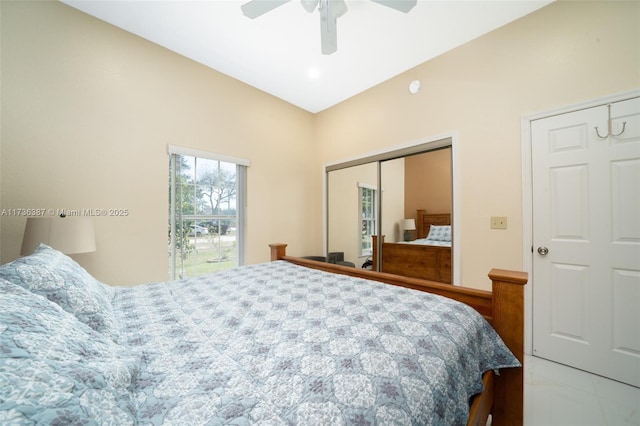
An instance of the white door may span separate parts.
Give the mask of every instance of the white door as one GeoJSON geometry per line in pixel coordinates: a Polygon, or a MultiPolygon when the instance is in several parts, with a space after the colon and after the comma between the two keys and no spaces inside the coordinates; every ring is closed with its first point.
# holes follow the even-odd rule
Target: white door
{"type": "Polygon", "coordinates": [[[537,120],[531,123],[533,203],[533,351],[535,355],[640,387],[640,97],[628,100],[537,120]]]}

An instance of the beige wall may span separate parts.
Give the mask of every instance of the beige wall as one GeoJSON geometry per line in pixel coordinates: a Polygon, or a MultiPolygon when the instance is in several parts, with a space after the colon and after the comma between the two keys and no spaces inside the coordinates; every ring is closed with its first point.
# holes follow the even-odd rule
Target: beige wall
{"type": "MultiPolygon", "coordinates": [[[[369,163],[343,169],[331,171],[328,177],[328,196],[327,200],[328,218],[328,252],[337,251],[344,252],[345,260],[361,266],[368,256],[359,257],[360,211],[358,185],[363,184],[373,187],[377,187],[377,163],[369,163]]],[[[386,236],[386,241],[396,241],[400,235],[398,223],[403,217],[404,193],[404,158],[385,162],[382,166],[382,234],[386,236]]]]}
{"type": "Polygon", "coordinates": [[[485,289],[490,285],[486,273],[493,267],[521,269],[523,265],[521,118],[526,115],[640,87],[640,2],[560,1],[423,64],[317,115],[316,120],[320,162],[329,163],[392,146],[429,139],[442,134],[456,134],[459,188],[460,227],[455,230],[461,241],[461,283],[485,289]],[[489,229],[489,218],[494,215],[507,216],[509,228],[505,231],[489,229]],[[416,96],[407,91],[410,81],[420,79],[423,87],[416,96]]]}
{"type": "Polygon", "coordinates": [[[344,252],[345,260],[358,264],[362,264],[359,254],[359,232],[360,224],[359,220],[360,208],[358,200],[358,184],[363,184],[373,187],[377,187],[377,168],[375,163],[371,163],[330,172],[328,176],[328,197],[327,201],[328,217],[328,252],[344,252]]]}
{"type": "Polygon", "coordinates": [[[429,214],[444,213],[451,213],[452,187],[451,158],[451,148],[447,148],[405,158],[405,217],[417,219],[416,209],[425,209],[429,214]]]}
{"type": "MultiPolygon", "coordinates": [[[[2,2],[2,78],[1,180],[2,208],[51,208],[55,209],[122,208],[131,211],[128,217],[101,217],[95,219],[97,252],[75,256],[96,277],[111,284],[128,284],[167,279],[167,235],[168,143],[252,160],[248,172],[247,263],[269,260],[268,242],[287,241],[293,253],[312,252],[321,246],[321,207],[319,166],[311,165],[314,116],[289,104],[57,2],[2,2]]],[[[25,217],[3,217],[1,224],[2,263],[14,259],[19,253],[25,217]]]]}
{"type": "MultiPolygon", "coordinates": [[[[456,134],[459,192],[462,283],[473,286],[488,287],[487,271],[492,267],[522,268],[521,117],[529,114],[640,87],[640,4],[636,2],[558,2],[400,75],[315,116],[57,2],[2,2],[1,7],[1,107],[0,207],[5,208],[77,208],[114,207],[131,209],[128,218],[102,218],[96,222],[98,252],[82,256],[82,263],[101,280],[119,285],[166,279],[167,144],[181,145],[251,159],[248,180],[248,263],[267,260],[266,244],[275,241],[289,242],[291,254],[320,253],[322,246],[322,165],[414,141],[432,140],[438,134],[456,134]],[[489,216],[508,216],[508,231],[489,230],[489,216]],[[421,93],[411,96],[406,87],[414,79],[422,80],[421,93]]],[[[17,257],[25,218],[1,217],[2,263],[17,257]]]]}
{"type": "Polygon", "coordinates": [[[405,161],[404,157],[396,159],[382,162],[381,166],[382,200],[382,217],[381,230],[386,242],[393,242],[402,240],[404,230],[400,228],[400,223],[404,218],[404,200],[406,195],[404,187],[405,161]]]}

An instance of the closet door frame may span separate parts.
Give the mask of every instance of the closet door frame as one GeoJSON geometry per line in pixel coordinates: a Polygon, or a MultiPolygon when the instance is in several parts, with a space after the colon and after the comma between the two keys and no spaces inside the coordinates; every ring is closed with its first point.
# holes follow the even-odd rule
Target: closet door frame
{"type": "Polygon", "coordinates": [[[533,197],[532,184],[533,180],[531,122],[537,120],[545,118],[617,102],[640,96],[640,88],[628,91],[622,92],[591,100],[522,116],[521,121],[522,182],[523,240],[522,252],[523,256],[523,270],[529,273],[530,279],[530,285],[525,286],[525,323],[524,350],[526,354],[531,355],[533,351],[533,288],[535,277],[532,276],[533,268],[533,197]]]}

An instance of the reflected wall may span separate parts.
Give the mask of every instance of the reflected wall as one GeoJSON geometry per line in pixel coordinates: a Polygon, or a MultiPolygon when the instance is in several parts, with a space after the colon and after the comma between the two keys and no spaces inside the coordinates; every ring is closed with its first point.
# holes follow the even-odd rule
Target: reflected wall
{"type": "MultiPolygon", "coordinates": [[[[353,263],[359,268],[371,256],[370,252],[361,253],[362,229],[362,207],[358,188],[365,187],[378,189],[378,162],[374,162],[346,168],[329,172],[327,178],[328,245],[328,252],[344,252],[344,260],[353,263]]],[[[397,160],[385,166],[386,173],[388,177],[382,186],[381,196],[383,201],[381,217],[397,217],[402,216],[404,207],[404,161],[397,160]]],[[[398,227],[392,220],[386,221],[382,220],[383,232],[391,234],[398,234],[398,227]]]]}
{"type": "MultiPolygon", "coordinates": [[[[357,164],[327,172],[327,252],[343,252],[345,261],[351,262],[360,268],[371,256],[370,252],[362,253],[361,244],[363,231],[362,220],[362,207],[358,189],[363,186],[377,189],[380,187],[377,230],[384,236],[386,242],[402,242],[404,230],[400,224],[406,218],[417,219],[416,209],[425,209],[429,213],[452,213],[451,147],[448,145],[443,148],[398,156],[387,159],[378,159],[362,164],[357,164]],[[380,180],[378,180],[378,166],[380,170],[380,180]]],[[[416,237],[415,231],[411,231],[412,240],[416,237]]]]}

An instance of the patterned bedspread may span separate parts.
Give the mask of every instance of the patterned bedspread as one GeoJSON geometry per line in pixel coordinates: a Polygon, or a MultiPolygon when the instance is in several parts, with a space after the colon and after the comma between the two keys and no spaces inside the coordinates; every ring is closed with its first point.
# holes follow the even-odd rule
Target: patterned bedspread
{"type": "Polygon", "coordinates": [[[141,423],[220,424],[359,425],[390,424],[453,425],[466,423],[469,397],[481,390],[481,373],[487,370],[519,365],[486,321],[468,306],[437,296],[378,283],[320,272],[282,262],[272,262],[179,282],[118,289],[113,302],[125,343],[142,354],[143,363],[134,391],[141,423]]]}
{"type": "Polygon", "coordinates": [[[422,238],[406,242],[398,242],[401,243],[420,245],[425,245],[443,247],[452,247],[452,245],[451,241],[441,241],[431,240],[426,238],[422,238]]]}
{"type": "Polygon", "coordinates": [[[238,268],[200,278],[115,289],[98,282],[71,259],[44,245],[33,254],[0,267],[0,424],[201,425],[249,425],[454,425],[466,423],[469,398],[481,390],[481,375],[484,371],[520,365],[485,320],[468,306],[435,295],[304,268],[280,261],[238,268]]]}

